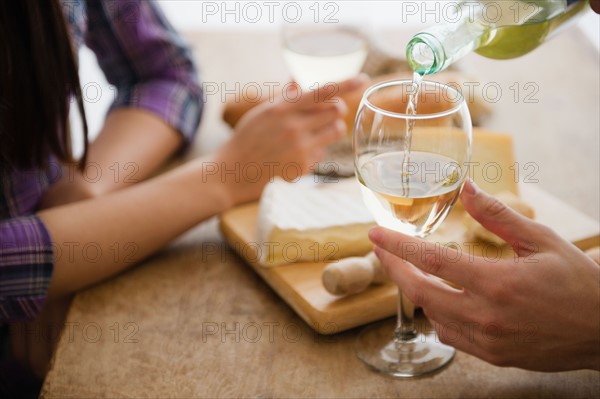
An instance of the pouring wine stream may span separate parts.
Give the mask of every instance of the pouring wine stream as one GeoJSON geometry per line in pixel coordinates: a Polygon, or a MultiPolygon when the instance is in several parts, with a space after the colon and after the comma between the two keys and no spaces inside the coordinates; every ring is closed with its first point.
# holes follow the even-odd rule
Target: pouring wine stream
{"type": "MultiPolygon", "coordinates": [[[[412,138],[412,132],[416,121],[413,119],[409,119],[407,123],[403,150],[404,154],[402,165],[402,188],[403,196],[410,199],[410,154],[412,138]]],[[[409,94],[408,102],[406,110],[406,114],[410,116],[417,115],[418,102],[423,76],[414,71],[411,91],[409,94]]]]}

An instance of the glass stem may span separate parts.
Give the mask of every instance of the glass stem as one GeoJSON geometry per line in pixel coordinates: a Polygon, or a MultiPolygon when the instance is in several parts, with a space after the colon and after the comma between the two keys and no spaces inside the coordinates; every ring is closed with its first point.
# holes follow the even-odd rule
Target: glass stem
{"type": "Polygon", "coordinates": [[[402,343],[414,340],[417,336],[417,333],[414,321],[414,314],[415,306],[409,299],[405,297],[400,288],[398,289],[398,309],[397,326],[395,330],[394,337],[397,343],[402,343]]]}

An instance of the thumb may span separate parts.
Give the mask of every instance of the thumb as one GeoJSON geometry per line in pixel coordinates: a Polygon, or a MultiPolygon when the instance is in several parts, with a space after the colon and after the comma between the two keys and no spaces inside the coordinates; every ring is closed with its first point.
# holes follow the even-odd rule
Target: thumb
{"type": "Polygon", "coordinates": [[[537,247],[543,243],[538,242],[540,238],[544,238],[552,236],[549,231],[540,231],[547,228],[529,219],[515,211],[499,200],[491,196],[478,188],[471,180],[467,180],[460,198],[464,208],[468,213],[484,227],[504,240],[512,246],[517,253],[533,246],[537,247]]]}

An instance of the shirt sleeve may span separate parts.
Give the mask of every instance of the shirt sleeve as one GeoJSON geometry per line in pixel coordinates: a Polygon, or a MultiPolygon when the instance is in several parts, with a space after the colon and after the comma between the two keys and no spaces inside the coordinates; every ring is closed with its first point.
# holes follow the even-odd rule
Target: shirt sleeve
{"type": "Polygon", "coordinates": [[[155,114],[181,133],[188,144],[192,141],[198,128],[203,107],[201,90],[190,49],[169,23],[154,0],[129,0],[125,2],[105,0],[101,1],[87,1],[87,22],[86,44],[96,55],[100,66],[110,83],[117,87],[117,97],[111,108],[130,107],[142,108],[155,114]]]}
{"type": "Polygon", "coordinates": [[[32,319],[39,313],[46,298],[53,271],[54,262],[52,241],[48,232],[41,220],[36,216],[29,216],[0,221],[0,324],[21,319],[32,319]]]}

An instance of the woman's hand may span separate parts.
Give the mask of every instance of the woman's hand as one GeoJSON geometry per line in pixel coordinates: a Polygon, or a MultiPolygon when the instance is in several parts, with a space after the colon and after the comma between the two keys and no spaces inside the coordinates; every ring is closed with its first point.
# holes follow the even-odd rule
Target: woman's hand
{"type": "Polygon", "coordinates": [[[327,85],[319,90],[301,93],[294,87],[274,102],[261,104],[244,115],[237,125],[232,139],[218,152],[213,163],[204,164],[206,174],[218,174],[223,184],[229,187],[234,204],[255,200],[259,197],[265,185],[277,175],[291,182],[312,169],[315,164],[323,159],[327,145],[337,141],[347,134],[347,128],[342,118],[347,111],[345,103],[338,97],[361,87],[367,77],[359,77],[334,85],[327,85]]]}
{"type": "Polygon", "coordinates": [[[464,208],[485,227],[510,243],[517,255],[513,258],[500,260],[494,263],[470,255],[465,251],[451,249],[381,228],[373,228],[369,235],[376,247],[376,252],[390,277],[401,287],[407,297],[422,308],[435,327],[441,341],[496,365],[517,367],[542,371],[554,371],[584,368],[600,369],[600,267],[578,249],[548,228],[523,217],[467,182],[461,197],[464,208]],[[454,289],[440,281],[437,277],[465,287],[461,290],[454,289]]]}

